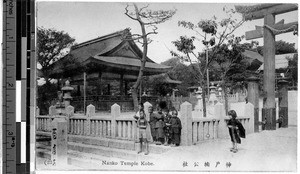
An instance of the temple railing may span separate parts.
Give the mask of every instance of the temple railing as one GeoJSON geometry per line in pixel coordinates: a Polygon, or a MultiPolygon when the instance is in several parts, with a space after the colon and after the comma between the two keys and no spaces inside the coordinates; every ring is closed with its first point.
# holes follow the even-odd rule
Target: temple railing
{"type": "Polygon", "coordinates": [[[193,144],[207,140],[213,139],[217,139],[218,137],[218,125],[220,120],[209,118],[196,118],[198,119],[193,119],[192,126],[192,140],[193,144]]]}
{"type": "MultiPolygon", "coordinates": [[[[63,116],[55,115],[53,108],[50,108],[51,114],[47,116],[36,116],[36,131],[41,132],[49,132],[51,129],[51,122],[55,117],[64,117],[68,123],[68,134],[81,136],[105,138],[118,139],[130,141],[134,141],[137,140],[137,134],[138,130],[137,125],[137,121],[133,118],[134,112],[121,114],[120,106],[117,104],[111,105],[111,113],[106,113],[103,115],[98,115],[95,112],[95,106],[91,105],[87,106],[86,113],[85,115],[75,114],[73,106],[68,106],[63,116]]],[[[202,118],[198,115],[193,115],[192,104],[185,102],[180,107],[180,111],[178,115],[182,123],[181,138],[181,145],[190,145],[203,142],[208,140],[227,137],[229,136],[228,132],[227,123],[229,118],[225,116],[224,106],[220,103],[214,105],[214,115],[207,118],[202,118]]],[[[254,106],[251,104],[240,103],[239,105],[232,105],[231,107],[237,111],[238,115],[237,119],[243,124],[247,134],[254,132],[254,106]]],[[[145,105],[146,118],[149,119],[148,108],[151,104],[147,102],[143,105],[145,105]]]]}

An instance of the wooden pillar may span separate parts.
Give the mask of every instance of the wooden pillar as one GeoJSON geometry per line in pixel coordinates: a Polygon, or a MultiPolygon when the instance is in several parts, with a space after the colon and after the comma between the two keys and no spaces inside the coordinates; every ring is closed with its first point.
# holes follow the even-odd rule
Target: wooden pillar
{"type": "Polygon", "coordinates": [[[282,123],[279,123],[281,126],[287,128],[288,126],[288,81],[284,80],[280,80],[278,83],[279,89],[279,121],[282,121],[282,123]]]}
{"type": "Polygon", "coordinates": [[[123,85],[124,79],[124,74],[120,74],[120,95],[123,96],[124,94],[124,90],[123,86],[125,85],[123,85]]]}
{"type": "Polygon", "coordinates": [[[107,95],[111,95],[110,90],[110,84],[108,82],[107,87],[107,95]]]}
{"type": "Polygon", "coordinates": [[[85,71],[83,74],[83,79],[84,79],[83,83],[84,97],[84,108],[83,106],[84,110],[84,113],[86,113],[86,88],[87,86],[86,81],[86,77],[87,75],[85,71]]]}
{"type": "MultiPolygon", "coordinates": [[[[264,83],[263,81],[264,96],[262,114],[262,121],[266,121],[265,128],[267,130],[275,130],[276,128],[276,119],[275,98],[275,36],[272,31],[271,31],[265,27],[263,32],[264,38],[264,47],[263,51],[264,55],[264,76],[263,74],[264,83]]],[[[275,15],[271,14],[269,14],[264,17],[264,24],[267,25],[271,26],[275,24],[275,15]]]]}
{"type": "Polygon", "coordinates": [[[99,72],[97,82],[97,93],[98,95],[102,95],[102,87],[101,80],[102,74],[103,73],[99,72]]]}
{"type": "Polygon", "coordinates": [[[124,95],[127,96],[128,95],[127,90],[128,92],[128,83],[129,82],[125,81],[124,90],[124,95]]]}
{"type": "Polygon", "coordinates": [[[247,95],[248,102],[252,103],[254,106],[254,132],[259,132],[259,88],[258,84],[259,80],[257,77],[253,76],[252,76],[247,79],[248,81],[248,97],[247,95]]]}

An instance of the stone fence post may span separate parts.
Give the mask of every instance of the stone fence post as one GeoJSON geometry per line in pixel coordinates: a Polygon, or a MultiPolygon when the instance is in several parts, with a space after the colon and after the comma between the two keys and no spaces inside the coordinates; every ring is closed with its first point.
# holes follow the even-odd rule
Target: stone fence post
{"type": "Polygon", "coordinates": [[[40,116],[40,111],[39,107],[36,107],[36,116],[40,116]]]}
{"type": "Polygon", "coordinates": [[[248,81],[248,95],[247,97],[248,101],[254,105],[254,123],[253,121],[254,127],[254,132],[259,132],[259,78],[252,76],[247,79],[248,81]]]}
{"type": "Polygon", "coordinates": [[[182,124],[181,137],[181,145],[185,146],[189,146],[192,145],[192,104],[191,104],[188,102],[184,102],[180,107],[180,119],[182,124]]]}
{"type": "Polygon", "coordinates": [[[116,136],[117,129],[117,125],[116,118],[120,116],[120,107],[119,105],[115,103],[115,104],[111,106],[111,134],[112,138],[115,138],[116,136]]]}
{"type": "Polygon", "coordinates": [[[85,135],[89,135],[91,134],[90,119],[91,117],[95,115],[95,106],[94,106],[91,104],[87,106],[86,113],[86,119],[85,130],[84,128],[85,132],[85,135]]]}
{"type": "Polygon", "coordinates": [[[63,169],[67,164],[67,123],[66,119],[62,118],[56,118],[52,121],[51,128],[51,157],[52,165],[57,168],[63,169]]]}
{"type": "Polygon", "coordinates": [[[255,124],[254,126],[255,111],[254,106],[252,103],[249,103],[245,104],[245,117],[249,117],[250,119],[249,118],[248,130],[247,128],[248,132],[245,133],[247,134],[254,133],[255,129],[254,128],[255,124]]]}
{"type": "Polygon", "coordinates": [[[214,110],[215,116],[217,119],[220,119],[218,127],[218,138],[225,138],[229,136],[228,131],[227,124],[225,118],[227,117],[225,113],[225,111],[224,104],[220,103],[218,103],[214,106],[214,110]]]}
{"type": "Polygon", "coordinates": [[[66,107],[66,113],[67,127],[68,132],[70,132],[70,120],[69,122],[70,118],[70,117],[74,116],[74,107],[70,105],[66,107]]]}

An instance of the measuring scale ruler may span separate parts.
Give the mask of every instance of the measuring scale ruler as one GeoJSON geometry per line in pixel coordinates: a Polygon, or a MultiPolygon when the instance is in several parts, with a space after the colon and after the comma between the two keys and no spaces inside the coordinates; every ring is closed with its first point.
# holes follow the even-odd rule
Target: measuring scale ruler
{"type": "Polygon", "coordinates": [[[2,168],[3,173],[16,173],[16,105],[16,44],[16,1],[4,1],[3,6],[3,53],[3,96],[2,94],[3,102],[3,120],[2,127],[3,135],[2,139],[3,143],[3,151],[2,155],[3,159],[3,163],[2,168]]]}
{"type": "Polygon", "coordinates": [[[30,147],[30,134],[34,131],[30,129],[30,119],[34,120],[34,111],[35,97],[31,94],[35,94],[34,88],[35,84],[35,60],[34,53],[34,49],[29,49],[34,47],[34,33],[35,29],[34,20],[34,7],[34,0],[3,0],[3,31],[2,58],[3,68],[2,72],[3,76],[2,111],[2,174],[11,173],[30,173],[30,159],[32,159],[30,155],[32,153],[30,147]]]}

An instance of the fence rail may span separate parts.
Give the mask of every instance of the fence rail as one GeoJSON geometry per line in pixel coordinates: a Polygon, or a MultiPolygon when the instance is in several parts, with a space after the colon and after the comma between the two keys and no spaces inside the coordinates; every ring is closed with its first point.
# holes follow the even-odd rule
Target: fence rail
{"type": "MultiPolygon", "coordinates": [[[[138,127],[137,129],[137,121],[129,115],[121,115],[120,105],[115,104],[111,106],[111,113],[104,116],[96,115],[95,112],[95,106],[91,105],[87,106],[87,110],[86,115],[74,115],[74,109],[71,105],[66,108],[66,116],[48,115],[50,116],[36,116],[36,131],[51,132],[51,123],[54,118],[58,117],[62,117],[66,119],[68,123],[68,134],[75,135],[119,139],[131,141],[135,141],[137,138],[138,127]]],[[[222,138],[224,137],[224,132],[228,133],[226,124],[229,119],[225,117],[223,104],[218,103],[214,107],[214,118],[202,118],[198,115],[191,116],[193,115],[192,104],[185,102],[180,107],[179,117],[182,122],[182,145],[190,145],[213,139],[222,138]]],[[[251,115],[243,117],[241,116],[237,118],[245,127],[247,133],[253,132],[251,124],[254,124],[253,119],[251,115]]],[[[245,104],[243,110],[248,111],[250,106],[254,113],[253,104],[245,104]]],[[[147,116],[147,108],[152,104],[148,103],[145,108],[146,114],[147,116]]]]}

